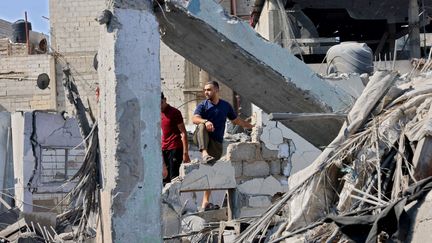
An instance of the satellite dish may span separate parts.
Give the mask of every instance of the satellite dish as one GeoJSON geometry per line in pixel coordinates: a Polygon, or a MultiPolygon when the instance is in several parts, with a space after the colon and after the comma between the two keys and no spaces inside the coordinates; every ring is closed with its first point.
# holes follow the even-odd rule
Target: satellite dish
{"type": "Polygon", "coordinates": [[[41,73],[43,74],[39,74],[37,80],[37,84],[38,88],[42,89],[43,90],[47,88],[49,86],[50,80],[49,76],[45,73],[41,73]]]}
{"type": "Polygon", "coordinates": [[[93,66],[96,71],[98,70],[98,54],[97,52],[94,56],[93,61],[93,66]]]}

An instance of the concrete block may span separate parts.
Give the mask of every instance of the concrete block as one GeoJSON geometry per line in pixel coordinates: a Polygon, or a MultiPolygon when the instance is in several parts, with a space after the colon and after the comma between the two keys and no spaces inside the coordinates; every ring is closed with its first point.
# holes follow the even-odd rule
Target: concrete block
{"type": "Polygon", "coordinates": [[[281,165],[281,161],[278,159],[276,160],[274,160],[270,161],[270,174],[273,175],[281,175],[281,169],[282,169],[281,165]]]}
{"type": "Polygon", "coordinates": [[[261,155],[264,161],[265,160],[274,160],[278,159],[278,151],[276,150],[271,150],[267,148],[264,144],[261,144],[260,149],[261,147],[261,155]]]}
{"type": "Polygon", "coordinates": [[[253,161],[258,159],[259,157],[258,152],[259,144],[257,143],[248,142],[246,143],[237,143],[229,144],[227,148],[227,156],[228,160],[233,161],[253,161]]]}
{"type": "Polygon", "coordinates": [[[235,177],[237,178],[242,176],[243,168],[243,162],[238,162],[232,161],[231,164],[234,168],[235,172],[235,177]]]}
{"type": "Polygon", "coordinates": [[[268,163],[265,161],[256,161],[252,162],[243,162],[243,175],[246,176],[257,177],[261,177],[268,176],[270,173],[270,168],[269,163],[268,163]]]}
{"type": "Polygon", "coordinates": [[[266,207],[264,208],[256,208],[246,207],[242,207],[240,210],[240,218],[251,217],[261,216],[267,209],[266,207]]]}
{"type": "Polygon", "coordinates": [[[237,186],[235,178],[235,172],[234,168],[230,163],[223,161],[217,161],[213,166],[205,164],[197,164],[200,166],[192,171],[185,176],[182,182],[181,191],[199,191],[206,190],[227,189],[234,188],[237,186]]]}
{"type": "Polygon", "coordinates": [[[258,208],[262,207],[266,207],[266,208],[270,206],[271,205],[271,201],[269,197],[267,196],[250,196],[248,200],[248,206],[251,207],[258,208]]]}
{"type": "Polygon", "coordinates": [[[271,176],[270,176],[265,179],[264,180],[262,185],[260,189],[260,194],[263,195],[267,195],[272,196],[278,192],[283,192],[283,189],[281,184],[275,177],[271,176]]]}

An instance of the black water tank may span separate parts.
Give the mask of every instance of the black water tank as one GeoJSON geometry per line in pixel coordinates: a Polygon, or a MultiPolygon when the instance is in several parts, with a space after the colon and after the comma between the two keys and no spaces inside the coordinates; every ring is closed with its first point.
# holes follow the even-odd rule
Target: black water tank
{"type": "MultiPolygon", "coordinates": [[[[12,34],[12,41],[15,43],[26,43],[26,26],[25,28],[26,23],[25,21],[21,19],[13,23],[12,26],[13,33],[12,34]]],[[[29,31],[32,30],[30,22],[27,22],[29,31]]]]}

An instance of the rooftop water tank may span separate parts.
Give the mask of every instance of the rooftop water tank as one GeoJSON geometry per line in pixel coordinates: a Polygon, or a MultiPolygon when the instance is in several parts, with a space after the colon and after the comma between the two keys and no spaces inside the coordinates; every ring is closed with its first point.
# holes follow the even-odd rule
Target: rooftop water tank
{"type": "Polygon", "coordinates": [[[339,44],[334,46],[333,46],[328,50],[327,55],[327,73],[359,73],[357,74],[367,73],[369,74],[373,72],[374,68],[373,63],[373,55],[372,51],[365,43],[349,42],[343,42],[339,44]]]}
{"type": "MultiPolygon", "coordinates": [[[[13,29],[12,36],[12,42],[17,43],[26,43],[26,23],[24,20],[20,19],[21,20],[18,20],[12,24],[12,31],[13,29]]],[[[28,27],[28,31],[32,30],[31,23],[29,22],[27,22],[28,27]]]]}

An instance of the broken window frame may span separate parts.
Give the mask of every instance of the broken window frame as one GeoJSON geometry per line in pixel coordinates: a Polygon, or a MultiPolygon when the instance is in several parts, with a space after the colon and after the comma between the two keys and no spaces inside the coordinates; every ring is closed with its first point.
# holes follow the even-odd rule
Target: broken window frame
{"type": "MultiPolygon", "coordinates": [[[[72,167],[68,165],[70,155],[71,156],[78,157],[82,157],[82,160],[80,161],[77,160],[76,163],[80,163],[80,165],[76,167],[75,172],[77,172],[81,166],[84,160],[85,154],[85,148],[82,146],[76,148],[69,146],[40,146],[40,164],[41,166],[39,172],[40,184],[44,185],[57,184],[61,184],[65,182],[75,174],[68,174],[68,168],[72,167]],[[44,155],[44,151],[48,150],[55,151],[56,154],[53,156],[63,158],[64,162],[63,161],[63,166],[64,178],[62,179],[55,178],[55,175],[50,175],[44,174],[44,171],[50,170],[53,168],[44,168],[44,165],[49,163],[52,164],[61,164],[62,162],[57,160],[54,162],[47,162],[45,157],[51,156],[53,155],[44,155]],[[82,153],[71,155],[69,154],[73,150],[78,151],[82,151],[82,153]],[[57,150],[63,150],[64,154],[57,155],[57,150]]],[[[61,167],[59,170],[56,166],[55,170],[61,171],[61,167]]]]}

